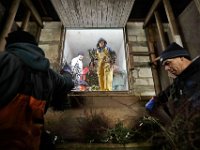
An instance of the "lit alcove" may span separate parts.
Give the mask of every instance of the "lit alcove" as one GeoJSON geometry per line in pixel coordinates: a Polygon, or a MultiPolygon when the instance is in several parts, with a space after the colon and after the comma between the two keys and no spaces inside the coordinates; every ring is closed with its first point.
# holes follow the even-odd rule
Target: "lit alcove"
{"type": "MultiPolygon", "coordinates": [[[[63,64],[67,63],[67,64],[71,65],[71,60],[78,55],[79,52],[84,53],[83,64],[84,68],[89,66],[90,61],[91,63],[91,58],[89,54],[89,50],[96,50],[98,41],[101,37],[107,41],[107,46],[111,48],[115,52],[117,56],[116,61],[114,66],[113,83],[113,90],[111,91],[126,91],[128,90],[127,71],[127,67],[126,63],[127,63],[125,55],[125,46],[124,33],[123,29],[66,29],[65,36],[64,48],[63,59],[63,64]]],[[[94,91],[90,89],[92,88],[88,88],[89,91],[94,91]]],[[[93,85],[88,85],[91,86],[93,85]]]]}

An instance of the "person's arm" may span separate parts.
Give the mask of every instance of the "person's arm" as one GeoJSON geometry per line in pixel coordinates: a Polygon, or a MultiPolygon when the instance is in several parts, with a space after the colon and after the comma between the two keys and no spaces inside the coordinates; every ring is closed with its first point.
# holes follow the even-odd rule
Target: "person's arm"
{"type": "Polygon", "coordinates": [[[51,77],[53,81],[53,89],[52,93],[53,91],[52,100],[50,106],[52,106],[54,110],[63,110],[63,107],[66,102],[66,98],[68,93],[74,88],[74,85],[71,74],[66,72],[65,72],[63,76],[57,73],[52,70],[49,71],[49,72],[51,75],[51,77]]]}
{"type": "Polygon", "coordinates": [[[54,85],[55,93],[58,94],[66,93],[70,91],[74,86],[74,84],[72,78],[71,73],[69,73],[65,72],[64,76],[61,75],[50,69],[50,71],[49,71],[51,75],[54,85]]]}
{"type": "Polygon", "coordinates": [[[149,111],[151,112],[157,107],[167,102],[168,101],[168,97],[170,93],[170,89],[172,85],[171,84],[168,88],[161,92],[156,96],[154,96],[145,104],[145,108],[149,111]]]}

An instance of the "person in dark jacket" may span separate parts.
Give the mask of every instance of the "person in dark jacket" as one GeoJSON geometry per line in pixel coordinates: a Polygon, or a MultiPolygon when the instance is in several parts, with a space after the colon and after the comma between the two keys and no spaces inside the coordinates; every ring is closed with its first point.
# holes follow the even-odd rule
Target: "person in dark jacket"
{"type": "Polygon", "coordinates": [[[173,83],[163,91],[156,96],[151,99],[145,106],[148,111],[149,111],[151,116],[158,119],[159,123],[160,123],[165,127],[161,127],[161,132],[156,134],[163,135],[160,140],[155,138],[153,142],[156,149],[200,149],[199,143],[200,141],[200,107],[200,57],[198,56],[191,61],[190,56],[186,49],[175,43],[171,43],[164,52],[163,51],[160,57],[160,61],[167,72],[170,76],[174,78],[173,83]]]}
{"type": "Polygon", "coordinates": [[[183,114],[186,112],[197,111],[199,111],[200,103],[200,58],[199,56],[192,60],[191,59],[189,54],[187,50],[176,43],[173,43],[169,45],[169,47],[160,55],[160,60],[166,71],[173,77],[174,77],[173,83],[166,89],[150,100],[145,106],[148,111],[153,114],[159,119],[166,125],[171,125],[172,121],[176,116],[176,115],[183,114]],[[169,108],[164,110],[166,111],[161,111],[160,109],[156,109],[166,104],[167,104],[169,108]]]}
{"type": "Polygon", "coordinates": [[[56,104],[57,98],[69,92],[74,86],[70,73],[64,77],[50,69],[50,65],[49,60],[45,58],[45,54],[43,50],[37,46],[38,44],[33,36],[27,32],[23,31],[15,31],[10,33],[6,39],[7,43],[6,46],[5,51],[0,53],[0,149],[4,149],[9,150],[13,149],[18,150],[38,150],[39,148],[41,131],[43,129],[44,121],[44,115],[48,107],[52,104],[56,104]]]}

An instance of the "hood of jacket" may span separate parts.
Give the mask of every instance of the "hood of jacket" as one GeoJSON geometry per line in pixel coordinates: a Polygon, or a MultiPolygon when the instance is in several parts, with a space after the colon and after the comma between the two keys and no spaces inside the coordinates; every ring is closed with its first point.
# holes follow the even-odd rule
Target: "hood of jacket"
{"type": "Polygon", "coordinates": [[[47,71],[45,70],[49,69],[50,64],[48,59],[46,57],[45,59],[45,54],[43,50],[37,46],[33,44],[27,43],[14,43],[7,46],[6,51],[7,51],[15,55],[21,59],[26,65],[33,69],[43,71],[47,71]]]}

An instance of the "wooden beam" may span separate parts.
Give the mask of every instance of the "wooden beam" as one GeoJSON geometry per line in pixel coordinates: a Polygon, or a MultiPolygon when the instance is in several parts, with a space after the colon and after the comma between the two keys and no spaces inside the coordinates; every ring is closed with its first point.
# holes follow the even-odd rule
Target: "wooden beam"
{"type": "Polygon", "coordinates": [[[148,56],[152,53],[146,52],[132,52],[134,51],[130,52],[130,55],[137,56],[148,56]]]}
{"type": "Polygon", "coordinates": [[[27,10],[27,11],[23,19],[21,27],[24,31],[27,31],[29,21],[31,14],[30,10],[27,10]]]}
{"type": "Polygon", "coordinates": [[[6,43],[5,37],[6,37],[11,30],[12,26],[14,22],[14,19],[16,15],[17,11],[19,7],[20,1],[22,0],[13,0],[11,4],[10,8],[8,12],[7,18],[1,33],[0,36],[0,52],[3,51],[4,51],[6,43]]]}
{"type": "Polygon", "coordinates": [[[157,8],[161,1],[162,0],[154,0],[154,2],[148,14],[147,13],[147,17],[145,19],[143,27],[144,29],[146,27],[152,17],[153,17],[154,13],[154,12],[157,8]]]}
{"type": "Polygon", "coordinates": [[[41,34],[42,27],[41,26],[37,26],[37,31],[35,36],[37,44],[38,42],[39,44],[39,41],[41,34]]]}
{"type": "Polygon", "coordinates": [[[169,0],[163,0],[163,2],[166,14],[169,22],[169,26],[172,34],[173,41],[177,43],[182,46],[183,45],[182,42],[181,37],[178,30],[176,22],[172,8],[170,3],[169,0]]]}
{"type": "Polygon", "coordinates": [[[150,99],[151,98],[153,97],[151,96],[138,96],[134,93],[130,91],[72,91],[65,96],[77,96],[77,97],[81,96],[86,97],[84,96],[89,97],[109,97],[107,96],[114,97],[132,97],[134,101],[135,100],[145,100],[145,101],[150,99]]]}
{"type": "Polygon", "coordinates": [[[165,36],[164,31],[163,25],[161,19],[160,15],[159,15],[158,11],[155,11],[154,14],[155,17],[158,30],[160,40],[162,48],[162,50],[166,49],[167,45],[165,36]]]}
{"type": "Polygon", "coordinates": [[[158,95],[161,91],[161,84],[158,76],[158,72],[156,67],[157,63],[155,60],[159,57],[156,57],[155,52],[154,42],[155,43],[154,35],[152,27],[147,27],[145,31],[146,31],[147,39],[148,46],[150,55],[150,61],[151,61],[153,65],[151,66],[152,74],[154,82],[154,84],[156,95],[158,95]]]}
{"type": "Polygon", "coordinates": [[[199,12],[200,14],[200,0],[194,0],[194,1],[199,12]]]}
{"type": "Polygon", "coordinates": [[[37,10],[34,6],[32,2],[30,1],[32,0],[23,0],[23,1],[27,7],[28,7],[36,21],[39,26],[43,28],[43,23],[41,18],[37,10]]]}

